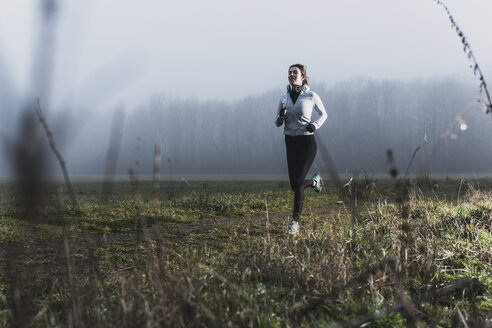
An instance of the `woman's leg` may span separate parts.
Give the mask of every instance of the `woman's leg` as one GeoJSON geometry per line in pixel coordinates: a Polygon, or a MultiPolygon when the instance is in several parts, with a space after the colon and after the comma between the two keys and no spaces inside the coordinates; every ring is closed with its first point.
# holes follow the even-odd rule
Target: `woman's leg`
{"type": "Polygon", "coordinates": [[[297,156],[298,158],[297,150],[298,146],[296,144],[296,137],[285,135],[286,152],[289,178],[290,185],[292,190],[295,192],[295,185],[294,183],[295,179],[295,175],[297,163],[297,156]]]}
{"type": "Polygon", "coordinates": [[[295,195],[294,198],[293,219],[298,222],[303,211],[304,194],[304,189],[307,187],[312,186],[313,181],[311,179],[307,180],[304,178],[310,169],[314,160],[317,150],[316,142],[314,136],[310,136],[299,136],[286,138],[287,152],[287,156],[289,171],[289,177],[290,183],[295,195]]]}

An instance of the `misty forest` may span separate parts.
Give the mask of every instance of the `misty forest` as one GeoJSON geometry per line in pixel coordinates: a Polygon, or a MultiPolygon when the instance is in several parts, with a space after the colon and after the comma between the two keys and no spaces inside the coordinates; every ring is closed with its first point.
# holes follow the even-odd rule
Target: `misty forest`
{"type": "Polygon", "coordinates": [[[0,164],[0,327],[439,327],[492,327],[492,131],[491,104],[486,82],[492,74],[483,74],[463,32],[442,0],[432,1],[446,14],[461,45],[472,69],[469,77],[454,76],[411,79],[348,78],[331,84],[316,82],[310,86],[321,97],[329,118],[315,134],[319,151],[309,174],[319,173],[323,180],[321,193],[306,189],[299,234],[286,234],[294,197],[289,181],[283,127],[275,127],[278,103],[288,81],[279,81],[279,88],[228,100],[203,100],[161,92],[130,108],[123,104],[97,111],[89,106],[64,103],[53,110],[45,97],[49,94],[50,46],[55,30],[48,28],[58,5],[55,0],[42,0],[42,13],[46,28],[40,32],[41,50],[34,54],[34,62],[44,67],[31,78],[35,92],[28,96],[17,94],[6,63],[0,55],[0,131],[2,138],[0,164]]]}
{"type": "MultiPolygon", "coordinates": [[[[178,99],[163,95],[157,95],[135,109],[116,108],[104,114],[92,114],[83,108],[72,119],[67,112],[60,118],[47,116],[48,120],[61,121],[53,134],[61,136],[60,147],[71,173],[75,175],[103,175],[108,149],[116,148],[118,155],[116,173],[125,176],[139,158],[141,174],[152,174],[155,143],[160,144],[162,151],[162,174],[255,174],[286,175],[285,148],[283,144],[282,129],[275,128],[274,122],[278,100],[282,90],[271,90],[261,95],[252,95],[231,103],[216,101],[201,102],[195,99],[178,99]],[[111,139],[112,131],[118,135],[117,140],[111,139]]],[[[318,133],[328,148],[338,171],[347,175],[388,173],[389,168],[386,153],[388,149],[393,150],[397,167],[404,174],[415,150],[420,147],[408,172],[415,175],[442,174],[490,174],[492,121],[485,115],[477,101],[477,91],[475,85],[454,78],[412,81],[380,81],[360,78],[338,83],[330,88],[320,84],[312,86],[323,100],[328,113],[327,123],[318,133]]],[[[8,158],[4,156],[1,169],[4,176],[9,172],[8,158]]],[[[6,111],[7,122],[16,122],[12,111],[6,111]]],[[[60,173],[57,165],[52,165],[51,174],[56,175],[60,173]]],[[[327,173],[327,167],[319,160],[318,169],[327,173]]],[[[9,108],[15,101],[6,99],[4,108],[9,108]]],[[[4,132],[16,126],[4,124],[4,132]]]]}
{"type": "MultiPolygon", "coordinates": [[[[328,114],[328,124],[319,131],[318,137],[324,139],[339,172],[356,173],[388,173],[386,149],[393,149],[399,167],[404,171],[416,147],[422,147],[411,169],[414,174],[424,174],[429,170],[433,173],[490,173],[492,122],[483,112],[476,102],[476,88],[472,85],[451,79],[412,82],[367,80],[361,79],[339,83],[335,87],[313,86],[324,101],[328,114]]],[[[249,96],[230,104],[211,101],[204,103],[192,100],[175,100],[157,96],[144,105],[128,114],[121,130],[122,135],[118,174],[124,174],[135,161],[135,149],[140,139],[140,156],[142,173],[151,174],[155,142],[161,143],[163,159],[169,163],[163,167],[162,173],[217,173],[285,174],[286,168],[282,129],[276,129],[273,124],[279,96],[282,91],[270,91],[258,96],[249,96]]],[[[80,156],[73,159],[74,172],[88,174],[101,173],[102,161],[108,145],[110,125],[106,122],[98,130],[101,135],[92,135],[81,146],[83,150],[89,145],[100,144],[100,149],[90,146],[94,153],[90,161],[80,156]]],[[[327,171],[320,162],[319,168],[323,173],[327,171]]]]}

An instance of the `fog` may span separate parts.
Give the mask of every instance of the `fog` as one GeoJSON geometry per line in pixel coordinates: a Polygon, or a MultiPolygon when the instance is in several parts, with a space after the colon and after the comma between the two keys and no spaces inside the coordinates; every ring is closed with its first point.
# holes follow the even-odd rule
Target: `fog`
{"type": "MultiPolygon", "coordinates": [[[[63,122],[72,122],[71,133],[60,127],[54,132],[71,173],[75,175],[103,175],[109,152],[116,156],[115,174],[127,175],[130,168],[141,174],[152,174],[155,143],[161,144],[162,153],[161,174],[285,174],[286,168],[283,128],[274,127],[274,118],[280,90],[271,90],[260,95],[248,96],[231,103],[220,101],[201,101],[194,98],[175,98],[163,95],[156,95],[134,110],[118,107],[114,111],[94,115],[79,128],[73,119],[67,118],[63,122]]],[[[475,83],[451,78],[404,81],[356,78],[328,87],[322,84],[311,86],[323,100],[328,113],[328,120],[317,133],[327,147],[339,173],[358,174],[385,173],[389,171],[386,152],[391,148],[400,174],[405,172],[415,150],[419,147],[409,172],[413,174],[425,175],[429,173],[490,173],[492,129],[491,119],[476,102],[477,92],[475,83]]],[[[321,172],[327,172],[328,168],[319,155],[315,163],[321,172]]],[[[62,174],[50,153],[53,159],[50,174],[62,174]]],[[[62,126],[58,118],[50,117],[54,125],[62,126]]],[[[9,169],[3,166],[3,173],[9,169]]]]}
{"type": "MultiPolygon", "coordinates": [[[[305,5],[311,9],[308,17],[290,9],[295,3],[276,2],[233,5],[218,0],[205,5],[197,2],[164,5],[154,1],[140,7],[129,1],[120,3],[79,2],[69,5],[52,0],[34,2],[1,3],[0,44],[0,128],[4,151],[0,161],[0,176],[11,176],[15,171],[14,151],[25,134],[20,133],[24,115],[32,113],[38,99],[47,123],[72,175],[128,174],[130,169],[142,175],[153,173],[156,144],[161,148],[161,174],[285,174],[287,170],[282,130],[274,125],[277,103],[287,84],[286,72],[289,65],[298,62],[307,64],[313,90],[319,94],[328,112],[328,119],[316,135],[326,146],[338,172],[352,175],[386,173],[389,169],[387,151],[391,148],[400,177],[407,169],[413,174],[491,173],[491,119],[476,102],[481,96],[478,81],[471,70],[460,40],[451,28],[445,12],[432,1],[402,1],[395,7],[394,2],[379,0],[371,3],[359,1],[317,3],[311,0],[305,5]]],[[[491,31],[492,2],[475,0],[465,4],[449,0],[449,6],[468,39],[488,82],[491,72],[492,47],[484,30],[491,31]]],[[[47,164],[43,174],[62,175],[40,124],[29,143],[46,153],[47,164]]],[[[327,172],[327,165],[318,155],[315,165],[320,171],[327,172]]]]}
{"type": "MultiPolygon", "coordinates": [[[[323,99],[328,112],[328,120],[317,133],[317,137],[323,140],[339,172],[353,174],[386,173],[389,169],[386,152],[390,148],[393,152],[396,165],[401,174],[405,172],[415,150],[419,147],[409,172],[422,175],[430,173],[490,173],[492,127],[490,118],[474,100],[476,89],[473,84],[449,78],[410,81],[359,79],[341,82],[332,87],[317,85],[312,86],[323,99]]],[[[246,97],[230,104],[217,101],[202,102],[195,99],[175,99],[158,95],[134,111],[126,112],[121,141],[117,173],[125,174],[139,161],[137,168],[141,174],[152,174],[155,142],[162,145],[162,174],[215,173],[281,174],[286,172],[285,149],[282,132],[284,128],[276,128],[274,124],[275,112],[279,94],[276,89],[260,95],[246,97]]],[[[108,148],[111,118],[104,122],[99,122],[100,128],[76,148],[81,152],[71,152],[71,169],[76,174],[101,172],[108,148]]],[[[319,155],[315,163],[322,172],[327,172],[328,168],[319,155]]]]}

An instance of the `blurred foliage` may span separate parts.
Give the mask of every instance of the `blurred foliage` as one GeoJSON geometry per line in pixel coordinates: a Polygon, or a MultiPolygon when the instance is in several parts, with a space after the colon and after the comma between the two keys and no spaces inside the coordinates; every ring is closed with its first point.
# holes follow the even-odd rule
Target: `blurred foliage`
{"type": "Polygon", "coordinates": [[[480,180],[471,182],[446,179],[379,180],[366,176],[354,179],[340,191],[327,181],[323,194],[306,191],[305,211],[299,235],[293,238],[284,234],[293,196],[286,181],[162,182],[157,200],[153,199],[151,182],[141,181],[138,201],[131,183],[119,182],[106,202],[100,201],[101,183],[74,183],[81,212],[74,212],[69,201],[56,183],[45,186],[47,202],[34,220],[25,221],[18,216],[12,185],[4,184],[0,186],[0,234],[2,258],[0,262],[0,326],[11,326],[19,312],[15,309],[14,288],[20,296],[29,325],[34,327],[61,326],[131,327],[138,326],[274,326],[351,326],[360,318],[373,318],[376,327],[406,327],[412,319],[420,326],[446,327],[457,323],[458,309],[470,326],[482,326],[492,314],[492,207],[490,181],[480,180]],[[466,278],[473,283],[457,291],[437,296],[435,292],[460,278],[466,278]],[[411,304],[381,317],[372,316],[404,300],[411,304]]]}

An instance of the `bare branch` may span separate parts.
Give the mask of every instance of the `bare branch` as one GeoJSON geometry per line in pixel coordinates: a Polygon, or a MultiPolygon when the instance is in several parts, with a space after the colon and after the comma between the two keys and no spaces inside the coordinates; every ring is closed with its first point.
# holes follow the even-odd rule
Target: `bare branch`
{"type": "Polygon", "coordinates": [[[481,81],[480,86],[480,94],[482,95],[484,91],[487,101],[487,103],[481,99],[478,102],[484,105],[484,110],[486,114],[492,113],[492,103],[489,91],[488,91],[484,76],[473,53],[471,48],[463,32],[457,24],[447,6],[440,0],[433,0],[445,10],[448,17],[451,23],[452,28],[454,29],[460,38],[463,45],[463,50],[471,62],[469,67],[472,68],[475,76],[478,73],[479,80],[481,81]]]}
{"type": "Polygon", "coordinates": [[[101,199],[105,200],[108,199],[113,192],[118,157],[121,143],[121,139],[123,132],[123,128],[125,112],[122,108],[117,108],[114,113],[110,135],[110,139],[107,153],[106,158],[104,178],[102,189],[101,199]]]}
{"type": "Polygon", "coordinates": [[[405,176],[406,178],[409,174],[409,171],[413,161],[416,155],[416,154],[421,147],[422,146],[418,146],[414,151],[410,161],[405,172],[405,176]]]}
{"type": "Polygon", "coordinates": [[[35,110],[48,138],[50,145],[50,147],[58,160],[63,173],[66,186],[74,208],[77,212],[79,210],[78,206],[70,181],[68,173],[65,162],[61,154],[57,149],[54,137],[42,113],[39,98],[38,98],[35,105],[35,110]]]}
{"type": "MultiPolygon", "coordinates": [[[[419,298],[415,304],[419,304],[426,301],[460,290],[464,290],[468,288],[473,288],[477,284],[473,280],[465,278],[461,278],[453,281],[448,285],[444,287],[427,294],[426,294],[419,298]]],[[[379,311],[375,314],[371,316],[356,319],[350,322],[349,327],[361,327],[365,326],[374,321],[384,317],[395,311],[400,311],[404,310],[406,305],[405,302],[401,302],[384,310],[379,311]]]]}
{"type": "Polygon", "coordinates": [[[155,202],[158,198],[158,194],[160,186],[160,179],[161,157],[161,146],[160,142],[156,142],[155,144],[154,151],[154,164],[153,177],[152,190],[155,202]]]}

